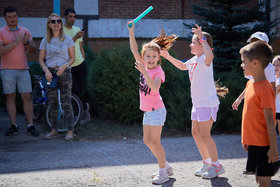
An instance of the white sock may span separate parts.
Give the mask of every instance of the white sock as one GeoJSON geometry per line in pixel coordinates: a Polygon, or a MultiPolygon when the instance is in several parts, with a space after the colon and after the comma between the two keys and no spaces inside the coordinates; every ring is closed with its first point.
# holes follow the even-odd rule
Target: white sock
{"type": "Polygon", "coordinates": [[[207,163],[206,164],[210,165],[211,163],[211,158],[208,158],[206,159],[203,160],[207,163]]]}
{"type": "Polygon", "coordinates": [[[168,168],[170,168],[170,166],[168,162],[166,161],[165,166],[166,170],[168,168]]]}
{"type": "Polygon", "coordinates": [[[221,166],[220,165],[220,163],[218,159],[216,162],[212,162],[211,164],[217,167],[221,166]]]}
{"type": "Polygon", "coordinates": [[[28,124],[28,128],[30,128],[30,127],[35,125],[31,124],[28,124]]]}
{"type": "Polygon", "coordinates": [[[159,173],[162,174],[167,174],[166,169],[167,168],[159,168],[159,173]]]}

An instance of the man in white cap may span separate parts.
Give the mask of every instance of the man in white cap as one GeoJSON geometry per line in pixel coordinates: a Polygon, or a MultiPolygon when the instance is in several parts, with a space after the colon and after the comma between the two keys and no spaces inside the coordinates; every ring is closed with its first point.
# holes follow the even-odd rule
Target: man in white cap
{"type": "MultiPolygon", "coordinates": [[[[276,78],[275,80],[275,74],[274,67],[270,62],[265,69],[265,74],[266,78],[271,84],[275,93],[276,90],[275,85],[276,78]]],[[[248,43],[252,43],[256,41],[263,41],[268,43],[269,41],[269,39],[267,35],[263,32],[256,32],[251,35],[251,36],[247,41],[248,43]]],[[[246,88],[245,88],[238,98],[235,101],[232,106],[233,110],[238,110],[238,107],[244,98],[246,88]]],[[[243,172],[243,174],[251,175],[249,174],[255,174],[255,170],[251,165],[250,167],[250,163],[247,163],[246,169],[243,172]]],[[[251,76],[244,76],[248,79],[253,79],[253,77],[251,76]]]]}
{"type": "MultiPolygon", "coordinates": [[[[265,69],[265,74],[266,78],[271,84],[273,88],[273,89],[275,93],[275,80],[276,82],[275,75],[274,67],[270,62],[267,67],[265,69]]],[[[251,36],[247,41],[248,43],[252,43],[256,41],[263,41],[268,43],[269,41],[269,39],[267,35],[263,32],[256,32],[251,35],[251,36]]],[[[245,94],[245,88],[242,93],[240,95],[235,101],[232,106],[233,110],[238,110],[238,107],[244,98],[245,94]]],[[[250,76],[244,76],[248,79],[252,79],[254,77],[250,76]]]]}
{"type": "Polygon", "coordinates": [[[249,43],[253,43],[253,42],[261,40],[261,41],[265,41],[265,42],[269,43],[269,39],[267,35],[263,32],[256,32],[254,33],[253,33],[249,39],[246,41],[249,43]]]}

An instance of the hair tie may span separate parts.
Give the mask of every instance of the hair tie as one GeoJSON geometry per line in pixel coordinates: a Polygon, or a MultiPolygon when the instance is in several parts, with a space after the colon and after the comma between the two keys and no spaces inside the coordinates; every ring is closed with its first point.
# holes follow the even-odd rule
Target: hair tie
{"type": "Polygon", "coordinates": [[[212,51],[215,49],[211,48],[212,51]]]}

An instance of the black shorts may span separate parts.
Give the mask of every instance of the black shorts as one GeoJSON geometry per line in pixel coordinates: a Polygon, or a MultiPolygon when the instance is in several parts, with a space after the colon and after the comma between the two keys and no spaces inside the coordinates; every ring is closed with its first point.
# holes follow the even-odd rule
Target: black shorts
{"type": "Polygon", "coordinates": [[[255,172],[256,174],[256,176],[273,176],[274,174],[274,164],[268,163],[268,158],[267,153],[270,147],[268,146],[249,146],[248,149],[248,157],[247,161],[246,170],[250,172],[255,172]]]}
{"type": "Polygon", "coordinates": [[[279,120],[280,120],[280,113],[276,113],[276,119],[279,120]]]}

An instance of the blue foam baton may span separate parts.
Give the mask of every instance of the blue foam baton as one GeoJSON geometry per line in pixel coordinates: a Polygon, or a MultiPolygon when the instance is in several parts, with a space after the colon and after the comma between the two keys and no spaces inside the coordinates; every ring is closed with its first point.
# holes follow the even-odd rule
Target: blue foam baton
{"type": "MultiPolygon", "coordinates": [[[[151,6],[148,8],[136,18],[133,20],[134,25],[135,24],[147,14],[152,10],[153,10],[153,7],[151,6]]],[[[132,27],[132,23],[129,23],[128,27],[129,26],[130,29],[132,27]]]]}

